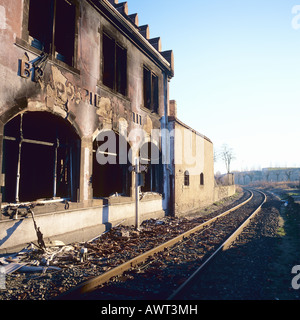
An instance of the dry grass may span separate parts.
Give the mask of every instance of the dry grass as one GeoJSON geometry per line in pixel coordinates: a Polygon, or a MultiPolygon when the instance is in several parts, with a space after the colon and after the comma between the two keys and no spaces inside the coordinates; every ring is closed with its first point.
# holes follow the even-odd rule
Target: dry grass
{"type": "Polygon", "coordinates": [[[242,187],[241,187],[237,185],[236,186],[236,193],[242,193],[243,191],[242,187]]]}
{"type": "Polygon", "coordinates": [[[259,181],[255,181],[257,182],[253,182],[247,185],[249,187],[255,187],[255,188],[268,190],[269,189],[299,189],[299,182],[297,181],[289,182],[285,181],[281,182],[273,182],[259,181]]]}

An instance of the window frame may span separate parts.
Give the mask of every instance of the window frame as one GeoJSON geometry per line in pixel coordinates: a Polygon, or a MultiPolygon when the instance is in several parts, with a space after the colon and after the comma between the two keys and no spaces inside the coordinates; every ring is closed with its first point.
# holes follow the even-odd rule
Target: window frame
{"type": "Polygon", "coordinates": [[[145,65],[143,65],[143,103],[144,107],[152,112],[153,112],[158,114],[159,110],[159,79],[158,75],[145,65]]]}
{"type": "Polygon", "coordinates": [[[54,12],[52,20],[53,21],[52,25],[51,38],[49,45],[49,52],[42,50],[37,47],[32,45],[33,38],[30,34],[29,26],[30,12],[30,0],[24,0],[22,30],[22,37],[20,40],[18,37],[16,43],[21,46],[37,54],[41,54],[45,52],[49,55],[48,58],[58,63],[58,64],[71,69],[78,72],[77,68],[78,50],[78,37],[79,25],[78,27],[80,12],[78,0],[66,0],[75,6],[74,29],[74,51],[71,58],[72,61],[64,61],[57,56],[55,52],[55,46],[53,45],[55,42],[55,36],[54,27],[56,16],[56,2],[61,0],[52,0],[54,4],[54,12]]]}
{"type": "Polygon", "coordinates": [[[184,173],[184,186],[186,187],[190,186],[190,175],[188,170],[187,169],[184,173]]]}
{"type": "Polygon", "coordinates": [[[106,87],[126,97],[128,92],[128,52],[127,48],[120,44],[120,42],[118,41],[107,32],[103,30],[102,35],[102,50],[101,54],[102,58],[102,68],[101,72],[102,80],[102,84],[106,87]],[[103,43],[108,40],[110,41],[113,48],[113,57],[108,57],[109,64],[107,69],[106,58],[106,45],[103,43]],[[106,71],[111,71],[112,75],[106,79],[105,75],[106,71]],[[114,66],[110,66],[112,62],[114,66]],[[111,70],[108,68],[111,67],[111,70]]]}
{"type": "Polygon", "coordinates": [[[200,175],[200,186],[204,186],[204,174],[203,171],[200,175]]]}

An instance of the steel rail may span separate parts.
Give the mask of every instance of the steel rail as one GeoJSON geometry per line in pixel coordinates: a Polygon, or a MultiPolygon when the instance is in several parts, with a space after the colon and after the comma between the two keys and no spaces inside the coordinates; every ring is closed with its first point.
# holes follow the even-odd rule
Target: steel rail
{"type": "Polygon", "coordinates": [[[184,290],[191,284],[191,282],[203,269],[220,251],[224,251],[228,249],[231,245],[243,231],[246,227],[257,214],[261,209],[261,208],[266,201],[267,200],[267,196],[262,192],[257,190],[254,190],[259,193],[263,196],[263,199],[259,206],[254,210],[251,214],[233,233],[214,251],[204,263],[200,265],[200,267],[188,278],[178,289],[174,291],[172,295],[167,298],[167,300],[173,300],[184,290]]]}
{"type": "Polygon", "coordinates": [[[168,241],[138,256],[100,275],[88,280],[65,292],[58,296],[56,299],[68,299],[68,297],[73,296],[81,295],[90,292],[94,291],[97,287],[107,282],[114,277],[121,275],[126,271],[130,269],[135,266],[144,262],[150,257],[159,252],[161,252],[181,241],[192,234],[197,232],[201,230],[206,226],[211,224],[218,219],[238,209],[243,206],[250,201],[253,197],[253,192],[249,190],[246,190],[250,192],[250,196],[244,201],[238,205],[205,222],[191,229],[168,241]]]}

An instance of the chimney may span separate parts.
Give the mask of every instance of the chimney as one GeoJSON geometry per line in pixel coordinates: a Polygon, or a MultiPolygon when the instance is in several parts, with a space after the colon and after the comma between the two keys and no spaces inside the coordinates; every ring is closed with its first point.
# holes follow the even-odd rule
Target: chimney
{"type": "Polygon", "coordinates": [[[177,104],[176,100],[170,100],[169,103],[169,116],[172,117],[177,118],[177,104]]]}

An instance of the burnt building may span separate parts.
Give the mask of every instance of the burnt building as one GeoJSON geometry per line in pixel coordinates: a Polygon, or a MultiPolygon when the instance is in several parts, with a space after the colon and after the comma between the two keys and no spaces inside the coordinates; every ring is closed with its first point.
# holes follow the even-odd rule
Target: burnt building
{"type": "MultiPolygon", "coordinates": [[[[138,175],[140,181],[139,212],[141,219],[174,214],[172,182],[174,178],[172,162],[172,147],[177,143],[169,136],[169,83],[174,75],[174,59],[172,50],[162,51],[161,38],[150,38],[149,25],[139,26],[137,13],[129,14],[127,2],[118,3],[118,0],[0,0],[0,164],[2,171],[0,178],[0,201],[2,212],[0,223],[0,252],[34,240],[34,231],[31,219],[19,219],[23,207],[33,203],[37,221],[45,237],[72,240],[76,233],[76,240],[86,239],[99,234],[112,224],[122,221],[133,223],[135,218],[136,196],[135,189],[138,175]],[[136,163],[144,173],[136,175],[135,170],[136,163]],[[15,220],[7,219],[13,213],[15,220]]],[[[205,181],[213,179],[209,171],[205,181]]],[[[204,161],[214,161],[208,157],[204,161]]]]}
{"type": "MultiPolygon", "coordinates": [[[[168,102],[168,83],[174,74],[173,51],[161,52],[161,38],[150,39],[149,25],[139,26],[137,14],[129,14],[127,2],[100,0],[18,0],[0,2],[0,29],[1,45],[0,58],[1,86],[0,99],[1,187],[1,200],[2,208],[9,204],[19,204],[40,200],[48,212],[57,211],[61,202],[68,200],[69,219],[61,221],[58,212],[54,219],[59,225],[68,223],[73,211],[86,209],[89,213],[77,221],[79,228],[87,228],[91,226],[125,218],[127,211],[133,212],[135,175],[129,168],[137,154],[130,151],[135,134],[131,133],[130,142],[128,138],[130,132],[145,132],[139,152],[153,144],[162,153],[161,139],[152,139],[151,130],[166,127],[168,102]],[[114,132],[115,150],[99,150],[108,136],[98,137],[104,132],[114,132]],[[99,152],[110,160],[100,166],[97,158],[99,152]],[[103,209],[100,217],[90,212],[94,206],[103,209]],[[115,211],[109,206],[115,206],[121,213],[115,211]],[[122,145],[122,154],[118,153],[122,145]]],[[[140,204],[142,214],[153,212],[163,213],[167,208],[167,187],[164,183],[165,171],[161,162],[153,165],[149,162],[141,191],[150,193],[140,204]]],[[[46,236],[50,227],[43,228],[46,236]]],[[[37,206],[36,211],[43,210],[37,206]]],[[[73,217],[73,223],[78,219],[73,217]]]]}

